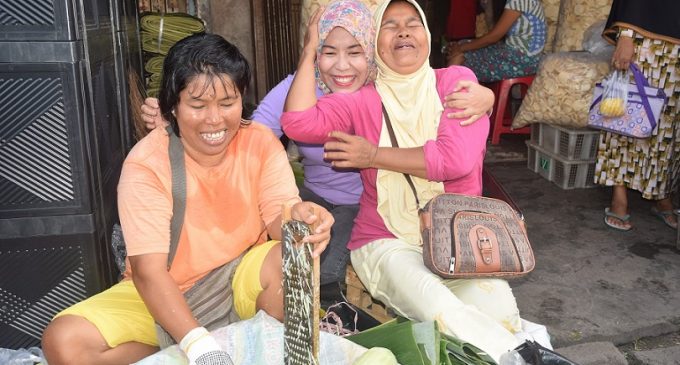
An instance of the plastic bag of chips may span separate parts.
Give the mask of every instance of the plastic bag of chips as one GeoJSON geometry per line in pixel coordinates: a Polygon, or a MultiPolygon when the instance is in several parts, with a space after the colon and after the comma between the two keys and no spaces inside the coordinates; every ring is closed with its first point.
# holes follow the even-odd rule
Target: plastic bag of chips
{"type": "Polygon", "coordinates": [[[541,0],[542,3],[547,26],[547,34],[544,52],[553,52],[554,41],[558,23],[559,13],[561,0],[541,0]]]}
{"type": "Polygon", "coordinates": [[[607,19],[611,8],[612,0],[562,0],[560,6],[559,18],[554,42],[554,52],[573,51],[579,51],[583,50],[582,43],[585,31],[593,24],[599,21],[607,19]]]}
{"type": "Polygon", "coordinates": [[[594,86],[608,74],[610,70],[609,58],[587,52],[562,52],[545,55],[541,62],[535,78],[532,84],[523,100],[520,108],[512,123],[512,128],[520,128],[532,123],[546,123],[571,127],[583,127],[587,125],[589,109],[591,104],[594,86]]]}

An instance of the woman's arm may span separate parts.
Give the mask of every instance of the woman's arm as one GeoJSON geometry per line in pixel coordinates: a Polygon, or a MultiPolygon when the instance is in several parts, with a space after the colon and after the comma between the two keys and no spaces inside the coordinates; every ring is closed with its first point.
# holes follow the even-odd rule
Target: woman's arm
{"type": "Polygon", "coordinates": [[[145,126],[148,130],[152,130],[158,127],[164,127],[168,125],[168,121],[164,120],[160,112],[159,102],[158,98],[148,97],[144,100],[144,103],[141,107],[141,117],[145,124],[145,126]]]}
{"type": "MultiPolygon", "coordinates": [[[[439,125],[437,139],[426,141],[423,147],[427,173],[426,179],[433,181],[446,181],[455,180],[468,175],[476,169],[483,160],[490,126],[488,116],[483,115],[477,123],[466,126],[462,126],[457,119],[442,118],[439,125]]],[[[440,95],[450,88],[462,81],[467,81],[477,83],[476,77],[472,71],[465,67],[449,67],[439,77],[439,91],[440,95]]],[[[445,109],[444,115],[458,110],[445,109]]]]}
{"type": "Polygon", "coordinates": [[[166,330],[179,345],[181,350],[186,354],[192,364],[207,357],[220,358],[229,358],[211,334],[197,322],[187,303],[174,280],[167,271],[167,254],[145,254],[129,257],[133,273],[132,279],[137,290],[144,303],[156,322],[166,330]]]}
{"type": "Polygon", "coordinates": [[[123,166],[118,187],[118,211],[124,234],[132,271],[132,278],[139,293],[155,320],[178,342],[192,329],[198,326],[189,309],[177,284],[168,272],[167,265],[168,256],[166,252],[169,246],[170,238],[169,230],[172,213],[172,197],[168,192],[170,186],[164,185],[162,179],[146,165],[137,163],[139,154],[134,151],[128,156],[123,166]]]}
{"type": "Polygon", "coordinates": [[[424,178],[426,178],[426,170],[425,157],[422,147],[406,148],[378,147],[362,137],[353,135],[338,131],[333,131],[329,136],[335,140],[327,142],[324,146],[325,149],[324,158],[331,161],[332,166],[340,168],[372,168],[388,170],[400,172],[424,178]]]}
{"type": "Polygon", "coordinates": [[[320,8],[310,20],[303,50],[293,82],[287,96],[283,114],[281,120],[281,124],[285,134],[293,140],[308,143],[324,143],[328,138],[328,134],[334,130],[352,131],[352,96],[348,94],[330,94],[317,101],[314,62],[316,55],[316,49],[319,42],[318,35],[318,21],[324,8],[320,8]]]}
{"type": "MultiPolygon", "coordinates": [[[[489,129],[489,120],[487,116],[482,116],[480,121],[471,125],[463,126],[460,119],[453,119],[448,116],[461,110],[451,109],[446,104],[439,126],[436,140],[427,141],[424,146],[409,148],[378,147],[361,137],[335,131],[330,135],[334,140],[328,142],[324,145],[326,150],[324,157],[332,162],[333,166],[344,168],[373,168],[382,169],[405,173],[434,181],[440,181],[451,180],[469,174],[483,156],[489,129]]],[[[462,82],[477,82],[476,78],[470,69],[458,67],[445,70],[449,74],[442,77],[455,78],[454,84],[462,82]]]]}
{"type": "Polygon", "coordinates": [[[486,115],[490,116],[494,104],[495,96],[492,90],[477,83],[469,80],[462,80],[457,83],[452,92],[445,96],[445,107],[456,109],[460,109],[460,111],[452,111],[447,114],[448,118],[455,119],[459,119],[468,118],[461,122],[461,125],[468,125],[477,121],[482,117],[486,115]]]}
{"type": "Polygon", "coordinates": [[[468,42],[459,43],[454,45],[451,51],[454,54],[461,53],[478,49],[494,44],[503,39],[516,20],[520,17],[521,13],[520,11],[505,8],[499,20],[489,32],[481,37],[468,42]]]}
{"type": "Polygon", "coordinates": [[[261,169],[261,177],[258,188],[258,208],[269,237],[277,240],[281,239],[282,210],[284,204],[292,204],[292,218],[310,224],[317,224],[316,231],[305,239],[316,245],[313,255],[320,255],[327,245],[330,238],[330,230],[334,220],[331,214],[325,209],[311,202],[301,202],[293,173],[285,152],[280,145],[275,143],[272,136],[271,141],[266,139],[262,140],[263,149],[260,157],[264,159],[261,169]]]}
{"type": "Polygon", "coordinates": [[[634,45],[633,38],[623,34],[619,34],[618,39],[617,37],[616,47],[612,57],[612,64],[615,69],[622,70],[627,70],[633,58],[634,54],[634,45]]]}
{"type": "Polygon", "coordinates": [[[327,151],[324,155],[334,167],[343,168],[371,168],[387,170],[404,173],[434,181],[441,181],[452,180],[469,174],[483,155],[489,128],[489,121],[487,116],[481,122],[465,127],[451,120],[444,122],[440,125],[437,139],[429,141],[422,147],[405,148],[383,147],[378,147],[362,137],[335,131],[330,134],[336,140],[327,142],[324,146],[327,151]]]}
{"type": "Polygon", "coordinates": [[[318,22],[324,9],[319,7],[310,20],[305,38],[304,45],[295,76],[286,100],[284,110],[287,111],[303,111],[315,105],[317,101],[315,90],[315,79],[314,64],[316,56],[316,51],[319,44],[318,27],[318,22]]]}
{"type": "Polygon", "coordinates": [[[167,270],[167,254],[143,254],[145,255],[129,256],[131,268],[133,273],[132,278],[138,292],[154,319],[179,343],[190,330],[200,326],[192,314],[179,288],[167,270]]]}

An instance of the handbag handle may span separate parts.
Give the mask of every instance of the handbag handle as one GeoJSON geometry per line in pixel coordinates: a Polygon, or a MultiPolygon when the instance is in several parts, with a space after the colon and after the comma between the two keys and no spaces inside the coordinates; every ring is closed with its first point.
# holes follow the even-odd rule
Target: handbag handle
{"type": "MultiPolygon", "coordinates": [[[[383,103],[381,103],[382,109],[386,124],[392,147],[399,147],[388,113],[383,103]]],[[[409,174],[403,173],[414,195],[417,205],[418,210],[420,205],[416,189],[412,180],[409,174]]]]}
{"type": "Polygon", "coordinates": [[[649,119],[651,126],[652,130],[655,129],[657,124],[652,111],[645,88],[649,86],[648,80],[644,76],[635,64],[631,62],[629,67],[633,74],[635,79],[639,94],[641,95],[641,99],[644,107],[649,119]]]}
{"type": "Polygon", "coordinates": [[[167,266],[169,271],[172,264],[178,245],[184,219],[186,204],[186,176],[184,154],[183,146],[179,138],[174,132],[171,126],[167,126],[166,130],[169,136],[169,143],[168,150],[171,168],[171,173],[173,205],[173,212],[170,227],[171,240],[169,249],[167,266]]]}

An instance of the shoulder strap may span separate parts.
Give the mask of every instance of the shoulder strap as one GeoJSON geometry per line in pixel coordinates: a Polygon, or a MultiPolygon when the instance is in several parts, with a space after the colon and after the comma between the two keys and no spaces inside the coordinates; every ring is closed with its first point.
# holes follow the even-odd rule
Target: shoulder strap
{"type": "MultiPolygon", "coordinates": [[[[399,148],[398,143],[390,120],[389,115],[385,107],[382,103],[382,109],[386,124],[392,146],[399,148]]],[[[410,175],[403,173],[414,195],[418,208],[420,208],[420,205],[416,189],[410,175]]]]}
{"type": "Polygon", "coordinates": [[[167,266],[170,270],[177,249],[184,219],[186,203],[186,176],[184,155],[183,146],[180,140],[169,125],[166,129],[169,135],[169,145],[168,150],[171,167],[172,183],[173,211],[170,227],[170,233],[171,239],[167,266]]]}
{"type": "Polygon", "coordinates": [[[635,64],[631,62],[629,67],[632,72],[634,76],[638,91],[639,95],[641,96],[641,100],[647,114],[651,125],[652,130],[656,128],[656,119],[651,108],[649,101],[648,96],[645,89],[649,84],[647,80],[642,73],[635,64]]]}

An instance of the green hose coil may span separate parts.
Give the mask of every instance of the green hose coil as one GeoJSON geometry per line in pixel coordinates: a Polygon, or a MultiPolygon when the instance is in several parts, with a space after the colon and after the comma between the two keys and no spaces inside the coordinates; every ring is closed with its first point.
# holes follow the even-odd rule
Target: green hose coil
{"type": "Polygon", "coordinates": [[[197,33],[205,32],[205,26],[201,19],[189,15],[176,13],[168,14],[151,13],[142,17],[140,21],[143,51],[166,55],[169,49],[178,41],[188,36],[197,33]]]}
{"type": "Polygon", "coordinates": [[[144,68],[147,74],[146,81],[146,90],[147,96],[153,97],[157,97],[160,86],[164,57],[175,43],[193,34],[205,32],[205,26],[202,20],[187,14],[177,13],[166,14],[158,13],[147,13],[140,20],[142,48],[147,54],[147,58],[144,68]]]}

